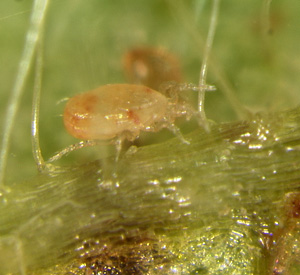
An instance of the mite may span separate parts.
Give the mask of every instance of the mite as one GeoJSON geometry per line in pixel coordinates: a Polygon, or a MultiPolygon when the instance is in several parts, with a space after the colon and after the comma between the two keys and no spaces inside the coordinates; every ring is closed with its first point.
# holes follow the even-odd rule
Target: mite
{"type": "Polygon", "coordinates": [[[182,80],[182,76],[180,63],[177,57],[173,54],[161,48],[149,47],[140,47],[129,50],[123,57],[123,63],[124,71],[128,81],[131,83],[144,85],[153,89],[158,90],[161,84],[163,83],[172,81],[180,83],[182,80]]]}
{"type": "MultiPolygon", "coordinates": [[[[117,146],[117,159],[120,153],[122,141],[126,139],[132,141],[138,137],[141,131],[156,132],[163,128],[168,128],[185,143],[189,143],[182,135],[179,129],[174,123],[176,117],[185,116],[188,120],[193,116],[199,114],[193,108],[180,97],[180,91],[196,87],[186,84],[175,84],[171,83],[165,86],[165,95],[157,91],[143,85],[125,84],[113,84],[101,86],[93,90],[72,97],[67,103],[65,108],[63,117],[66,130],[73,136],[82,140],[113,140],[117,146]]],[[[65,150],[64,154],[77,148],[73,146],[72,148],[65,150]]],[[[207,86],[208,90],[213,88],[207,86]]]]}
{"type": "Polygon", "coordinates": [[[94,90],[77,95],[72,98],[67,102],[64,113],[64,124],[68,132],[73,136],[79,139],[88,140],[93,139],[102,140],[106,140],[121,136],[132,141],[139,135],[140,131],[154,131],[154,125],[161,122],[166,117],[168,110],[168,99],[158,92],[147,87],[139,85],[121,84],[115,84],[102,86],[94,90]]]}

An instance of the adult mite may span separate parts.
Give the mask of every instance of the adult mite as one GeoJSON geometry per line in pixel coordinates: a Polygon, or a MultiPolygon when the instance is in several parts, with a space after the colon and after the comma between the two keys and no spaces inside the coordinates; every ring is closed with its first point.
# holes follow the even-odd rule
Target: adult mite
{"type": "MultiPolygon", "coordinates": [[[[194,115],[199,121],[201,125],[200,117],[197,111],[181,97],[181,92],[189,89],[198,91],[199,87],[189,84],[178,84],[170,83],[164,85],[165,95],[157,91],[142,85],[126,84],[112,84],[101,86],[93,90],[72,97],[67,103],[64,112],[63,118],[65,127],[70,134],[76,138],[89,141],[94,139],[94,142],[84,142],[77,145],[71,145],[51,158],[50,162],[60,158],[65,154],[82,147],[97,145],[97,141],[110,140],[117,145],[117,155],[116,159],[118,159],[122,148],[122,142],[126,139],[133,142],[139,135],[141,131],[152,132],[156,132],[164,128],[168,128],[186,144],[190,144],[182,135],[179,129],[174,123],[177,117],[185,116],[188,121],[194,115]]],[[[206,85],[205,90],[214,90],[213,86],[206,85]]]]}

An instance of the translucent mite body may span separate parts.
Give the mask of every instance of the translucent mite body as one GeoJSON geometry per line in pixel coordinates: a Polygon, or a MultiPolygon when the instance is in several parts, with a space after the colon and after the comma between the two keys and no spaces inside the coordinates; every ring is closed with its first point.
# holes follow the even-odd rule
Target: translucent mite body
{"type": "Polygon", "coordinates": [[[170,118],[180,114],[175,114],[170,106],[168,99],[160,93],[147,87],[139,85],[121,84],[114,84],[102,86],[94,90],[83,93],[75,96],[68,101],[64,113],[64,124],[68,132],[73,136],[80,139],[88,140],[92,139],[103,140],[111,139],[117,137],[126,138],[129,140],[134,140],[139,135],[140,131],[155,131],[164,126],[165,121],[171,123],[170,118]]]}
{"type": "Polygon", "coordinates": [[[154,132],[158,131],[162,128],[168,128],[178,135],[184,143],[188,143],[182,136],[179,130],[174,124],[175,118],[186,115],[187,119],[198,113],[192,107],[183,100],[179,100],[178,93],[179,86],[171,85],[165,87],[170,95],[170,98],[154,90],[142,85],[126,84],[112,84],[110,85],[101,86],[94,90],[77,95],[72,98],[67,102],[64,113],[64,124],[68,132],[74,137],[85,140],[107,140],[115,138],[121,141],[125,139],[132,141],[138,137],[141,131],[149,131],[154,132]]]}

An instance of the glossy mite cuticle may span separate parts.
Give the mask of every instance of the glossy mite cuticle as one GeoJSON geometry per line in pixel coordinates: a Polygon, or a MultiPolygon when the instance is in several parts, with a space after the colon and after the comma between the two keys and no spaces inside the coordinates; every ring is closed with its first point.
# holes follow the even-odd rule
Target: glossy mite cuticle
{"type": "Polygon", "coordinates": [[[172,99],[154,90],[142,85],[126,84],[111,84],[102,86],[90,91],[74,96],[67,102],[64,113],[64,124],[68,132],[73,136],[79,139],[88,140],[94,139],[99,140],[107,140],[115,138],[133,140],[137,138],[141,131],[146,131],[155,132],[165,127],[175,127],[173,123],[176,117],[187,115],[187,111],[184,106],[173,102],[172,99]]]}

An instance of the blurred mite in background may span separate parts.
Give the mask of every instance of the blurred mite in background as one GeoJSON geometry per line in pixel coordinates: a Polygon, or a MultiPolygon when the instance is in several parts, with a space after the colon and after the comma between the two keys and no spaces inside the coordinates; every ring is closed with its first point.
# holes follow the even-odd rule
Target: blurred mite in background
{"type": "Polygon", "coordinates": [[[178,59],[175,55],[160,47],[136,47],[126,52],[123,57],[123,65],[126,78],[129,83],[137,84],[141,84],[151,88],[155,90],[159,90],[162,83],[172,82],[181,83],[182,79],[181,65],[178,59]]]}

